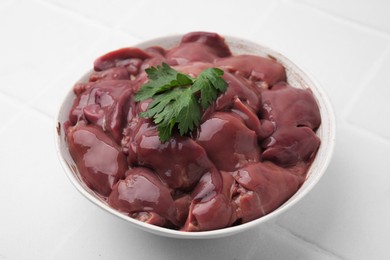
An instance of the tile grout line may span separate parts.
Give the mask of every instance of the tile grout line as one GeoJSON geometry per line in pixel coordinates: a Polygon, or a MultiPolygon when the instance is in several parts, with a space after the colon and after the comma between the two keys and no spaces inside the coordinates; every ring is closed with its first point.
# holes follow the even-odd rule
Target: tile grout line
{"type": "Polygon", "coordinates": [[[299,5],[304,6],[317,11],[322,14],[325,15],[334,20],[357,28],[362,29],[386,38],[390,40],[390,35],[389,33],[385,31],[370,25],[345,17],[339,15],[329,11],[322,9],[324,8],[314,6],[314,5],[296,0],[284,0],[294,5],[299,5]]]}
{"type": "Polygon", "coordinates": [[[9,102],[14,104],[15,106],[20,107],[20,111],[19,111],[6,123],[1,125],[0,128],[0,134],[4,131],[11,125],[15,122],[27,111],[32,111],[50,120],[54,119],[48,114],[34,107],[33,104],[34,99],[26,103],[21,101],[21,100],[16,97],[10,95],[1,91],[0,92],[0,96],[2,96],[9,101],[9,102]]]}
{"type": "Polygon", "coordinates": [[[258,28],[260,28],[275,10],[282,2],[283,4],[283,0],[275,0],[277,1],[272,1],[269,3],[268,4],[258,20],[256,20],[256,27],[255,31],[258,31],[257,27],[258,28]]]}
{"type": "MultiPolygon", "coordinates": [[[[55,259],[55,257],[58,253],[58,252],[61,248],[64,245],[77,233],[88,220],[88,215],[86,215],[78,225],[73,227],[69,232],[63,235],[61,240],[54,246],[44,258],[45,259],[49,260],[50,259],[55,259]]],[[[91,214],[95,212],[97,210],[93,207],[92,206],[89,212],[91,214]]]]}
{"type": "Polygon", "coordinates": [[[345,120],[345,122],[347,125],[364,134],[370,135],[370,137],[372,137],[386,144],[390,145],[390,140],[386,137],[378,133],[374,132],[373,131],[362,126],[358,125],[353,122],[348,121],[350,120],[345,120]]]}
{"type": "Polygon", "coordinates": [[[120,30],[118,25],[114,26],[111,26],[99,20],[92,18],[65,6],[57,3],[53,3],[47,0],[35,0],[37,1],[41,4],[46,6],[50,8],[55,8],[62,11],[72,15],[76,16],[81,19],[85,22],[96,27],[107,30],[116,32],[125,36],[128,36],[133,37],[139,39],[140,37],[139,35],[127,33],[122,30],[120,30]]]}
{"type": "Polygon", "coordinates": [[[341,115],[342,119],[349,123],[348,118],[348,117],[352,111],[365,89],[369,86],[370,81],[374,78],[383,65],[385,63],[386,59],[390,57],[390,43],[388,46],[379,57],[373,64],[373,65],[368,71],[360,83],[357,87],[353,96],[352,96],[347,104],[341,112],[341,115]]]}
{"type": "Polygon", "coordinates": [[[274,231],[279,233],[285,237],[295,241],[312,250],[339,260],[347,260],[347,259],[318,245],[305,239],[301,236],[300,236],[288,229],[276,223],[274,223],[269,225],[274,231]]]}
{"type": "MultiPolygon", "coordinates": [[[[143,40],[146,39],[141,35],[137,33],[131,34],[130,34],[123,30],[124,28],[123,24],[130,19],[124,15],[122,18],[117,21],[117,22],[113,27],[113,28],[115,31],[124,35],[129,35],[136,38],[143,40]]],[[[138,1],[135,6],[135,9],[142,9],[142,7],[146,7],[149,1],[138,1]]]]}
{"type": "Polygon", "coordinates": [[[45,6],[50,8],[54,8],[63,12],[76,16],[81,19],[85,22],[91,25],[106,29],[113,29],[113,28],[106,24],[98,20],[96,20],[92,19],[87,16],[84,16],[84,15],[69,8],[61,4],[55,3],[53,3],[47,0],[34,0],[45,6]]]}

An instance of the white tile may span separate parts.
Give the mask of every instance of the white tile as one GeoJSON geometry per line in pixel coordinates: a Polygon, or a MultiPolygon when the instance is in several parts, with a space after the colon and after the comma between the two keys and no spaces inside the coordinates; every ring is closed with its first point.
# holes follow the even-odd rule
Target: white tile
{"type": "Polygon", "coordinates": [[[372,75],[370,80],[366,84],[356,100],[351,106],[347,119],[356,125],[376,133],[386,138],[390,141],[390,104],[389,100],[390,96],[390,79],[388,76],[390,69],[390,54],[388,54],[382,62],[378,71],[372,75]]]}
{"type": "Polygon", "coordinates": [[[102,0],[95,0],[73,1],[49,0],[43,0],[59,6],[60,8],[64,8],[76,13],[89,19],[91,19],[101,23],[107,26],[114,27],[120,22],[128,17],[130,12],[134,12],[139,9],[140,5],[142,1],[138,0],[127,1],[119,0],[108,1],[102,0]]]}
{"type": "Polygon", "coordinates": [[[278,224],[290,230],[295,234],[326,249],[346,259],[390,259],[390,249],[387,244],[390,239],[390,225],[389,221],[390,217],[390,191],[389,187],[390,179],[389,171],[390,163],[388,156],[390,152],[390,144],[366,132],[358,130],[343,123],[339,123],[335,153],[329,168],[315,189],[303,200],[278,220],[278,224]]]}
{"type": "Polygon", "coordinates": [[[383,53],[389,44],[388,38],[360,27],[345,23],[311,7],[287,2],[283,2],[271,11],[267,13],[267,17],[257,31],[255,39],[262,43],[282,52],[314,76],[323,86],[337,110],[342,110],[354,94],[359,85],[375,62],[383,53]]]}
{"type": "Polygon", "coordinates": [[[2,198],[0,220],[0,259],[44,259],[70,234],[76,230],[86,221],[86,217],[91,209],[91,203],[80,199],[80,194],[74,189],[62,170],[58,161],[54,147],[54,138],[55,126],[53,121],[31,110],[25,110],[0,136],[0,155],[1,159],[0,170],[0,181],[1,185],[0,196],[2,198]]]}
{"type": "Polygon", "coordinates": [[[390,32],[390,18],[389,14],[390,6],[390,2],[386,0],[365,1],[363,0],[345,0],[341,1],[333,0],[297,0],[300,2],[311,5],[341,17],[349,19],[360,23],[366,25],[388,32],[390,32]]]}
{"type": "Polygon", "coordinates": [[[253,0],[247,0],[238,2],[233,0],[218,0],[214,1],[202,0],[184,3],[183,1],[175,0],[167,0],[165,1],[148,1],[138,10],[129,12],[128,18],[120,28],[124,31],[130,33],[135,33],[141,37],[148,39],[171,34],[181,34],[193,31],[210,31],[230,35],[245,37],[250,37],[263,14],[272,1],[270,0],[263,0],[259,1],[253,0]]]}
{"type": "Polygon", "coordinates": [[[67,62],[72,58],[77,58],[81,53],[85,52],[102,36],[99,29],[93,25],[87,24],[73,16],[56,8],[51,8],[38,2],[32,1],[14,1],[13,3],[0,10],[0,24],[5,24],[9,26],[3,26],[1,32],[1,42],[0,55],[3,61],[0,65],[1,91],[19,99],[24,102],[28,102],[35,97],[50,79],[62,74],[63,70],[67,68],[67,62]]]}

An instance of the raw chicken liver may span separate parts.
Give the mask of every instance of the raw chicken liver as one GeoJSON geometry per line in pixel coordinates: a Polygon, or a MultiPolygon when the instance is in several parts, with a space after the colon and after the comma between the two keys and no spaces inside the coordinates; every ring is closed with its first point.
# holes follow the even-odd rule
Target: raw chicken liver
{"type": "Polygon", "coordinates": [[[298,89],[288,84],[284,67],[274,59],[247,54],[243,55],[233,55],[222,37],[215,33],[193,32],[184,36],[178,45],[168,50],[155,45],[145,49],[124,48],[105,54],[94,62],[94,70],[86,81],[77,83],[74,87],[75,98],[66,127],[67,140],[70,152],[76,164],[81,177],[88,187],[107,200],[108,205],[128,216],[147,223],[173,229],[192,232],[219,229],[251,221],[272,212],[291,197],[300,187],[305,180],[307,172],[321,142],[315,132],[321,124],[320,112],[315,99],[309,90],[298,89]],[[189,135],[181,136],[177,133],[167,142],[160,142],[156,125],[149,119],[140,117],[140,112],[147,110],[150,100],[135,103],[134,96],[148,79],[145,69],[165,62],[176,70],[196,78],[205,68],[217,67],[225,71],[223,77],[228,85],[227,91],[221,94],[202,114],[199,127],[189,135]]]}

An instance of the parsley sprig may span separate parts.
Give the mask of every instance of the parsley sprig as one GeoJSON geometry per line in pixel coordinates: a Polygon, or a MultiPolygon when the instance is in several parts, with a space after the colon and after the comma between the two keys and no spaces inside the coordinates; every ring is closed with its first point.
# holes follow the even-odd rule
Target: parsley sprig
{"type": "Polygon", "coordinates": [[[203,71],[195,78],[172,69],[168,64],[164,63],[156,67],[150,67],[145,70],[148,75],[149,81],[141,87],[135,96],[135,100],[139,102],[151,98],[154,100],[149,104],[148,109],[140,114],[141,117],[152,118],[159,132],[159,137],[162,142],[168,141],[172,135],[172,131],[176,126],[181,136],[193,131],[199,124],[201,116],[201,111],[206,109],[209,105],[217,99],[218,95],[226,91],[227,87],[226,81],[221,77],[224,73],[223,70],[216,68],[208,68],[203,71]]]}

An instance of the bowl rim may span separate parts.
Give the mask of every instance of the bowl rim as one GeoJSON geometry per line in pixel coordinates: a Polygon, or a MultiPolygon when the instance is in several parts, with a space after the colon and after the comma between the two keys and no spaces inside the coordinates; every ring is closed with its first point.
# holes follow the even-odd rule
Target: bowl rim
{"type": "MultiPolygon", "coordinates": [[[[325,145],[322,141],[319,149],[326,149],[323,158],[318,157],[318,151],[312,164],[309,168],[308,177],[303,184],[294,195],[276,209],[266,215],[252,221],[235,226],[215,230],[194,232],[187,232],[165,228],[149,224],[143,222],[132,218],[112,208],[107,204],[102,202],[91,190],[81,183],[72,170],[72,165],[64,158],[70,155],[63,154],[64,150],[68,150],[65,146],[64,136],[62,124],[61,120],[61,116],[66,108],[66,101],[75,96],[71,88],[60,104],[59,110],[55,119],[55,149],[61,165],[71,183],[80,193],[92,203],[117,217],[141,229],[154,234],[172,238],[195,239],[208,239],[229,236],[249,229],[272,220],[289,209],[309,193],[313,189],[324,174],[331,160],[334,150],[336,134],[336,121],[333,108],[331,103],[321,84],[305,69],[300,65],[290,60],[284,55],[277,51],[266,46],[244,38],[220,34],[224,38],[227,45],[231,48],[233,54],[239,54],[232,49],[244,47],[244,53],[260,54],[252,50],[260,50],[265,55],[270,56],[280,62],[285,66],[287,64],[293,67],[295,73],[304,77],[313,93],[320,108],[321,116],[321,124],[320,128],[326,130],[327,142],[325,145]],[[309,175],[313,171],[313,164],[319,160],[318,165],[315,169],[318,173],[307,182],[312,175],[309,175]],[[325,125],[323,119],[327,120],[325,125]]],[[[133,45],[132,47],[142,48],[159,45],[168,48],[176,45],[184,34],[174,34],[156,38],[133,45]]],[[[87,72],[80,79],[84,78],[91,72],[87,72]]]]}

